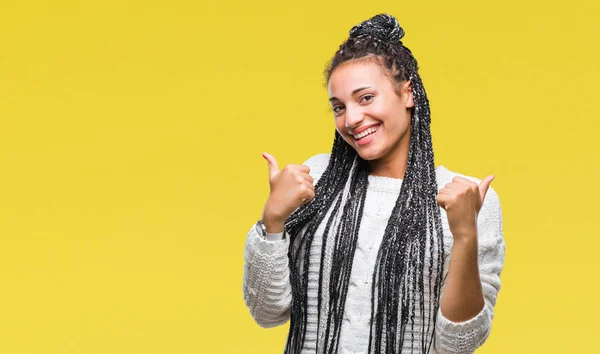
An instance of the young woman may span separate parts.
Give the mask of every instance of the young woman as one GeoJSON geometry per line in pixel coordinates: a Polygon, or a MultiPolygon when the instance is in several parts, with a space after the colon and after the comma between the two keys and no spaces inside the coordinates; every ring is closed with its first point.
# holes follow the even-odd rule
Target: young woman
{"type": "Polygon", "coordinates": [[[255,321],[263,327],[279,326],[291,320],[285,353],[473,353],[489,336],[503,266],[505,245],[502,233],[502,217],[498,194],[489,186],[494,176],[479,179],[459,174],[442,166],[434,167],[428,100],[412,52],[400,42],[404,32],[394,17],[382,13],[353,27],[348,38],[335,54],[326,72],[330,101],[335,119],[336,132],[331,154],[314,155],[301,165],[289,165],[280,170],[274,157],[265,153],[269,168],[270,192],[261,220],[249,230],[246,241],[243,291],[245,301],[255,321]]]}

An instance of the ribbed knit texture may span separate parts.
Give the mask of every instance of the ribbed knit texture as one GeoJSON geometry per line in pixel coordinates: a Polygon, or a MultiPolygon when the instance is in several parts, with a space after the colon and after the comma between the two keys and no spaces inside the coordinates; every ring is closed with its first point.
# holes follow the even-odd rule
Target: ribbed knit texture
{"type": "MultiPolygon", "coordinates": [[[[390,215],[400,191],[403,180],[378,176],[368,176],[369,183],[348,292],[340,338],[339,353],[367,353],[370,326],[372,277],[379,247],[390,215]]],[[[438,308],[433,353],[471,353],[485,342],[490,332],[497,295],[501,285],[500,276],[503,267],[505,246],[503,237],[501,208],[497,193],[490,186],[478,217],[478,234],[479,268],[485,300],[484,309],[472,319],[459,323],[453,322],[444,317],[438,308]]],[[[289,277],[288,258],[289,236],[280,241],[268,241],[261,238],[252,226],[247,235],[244,254],[243,296],[252,316],[259,325],[266,328],[282,325],[289,321],[292,295],[289,277]]],[[[325,223],[322,223],[317,230],[312,246],[309,269],[308,298],[308,322],[304,353],[315,353],[317,341],[324,343],[325,316],[322,312],[320,332],[318,334],[317,301],[322,240],[325,223]]],[[[311,168],[310,174],[317,182],[326,168],[329,160],[329,154],[318,154],[303,163],[311,168]]],[[[444,276],[448,271],[453,241],[445,211],[440,207],[444,236],[444,249],[447,256],[444,266],[444,276]]],[[[479,183],[479,179],[450,171],[443,166],[438,166],[436,170],[439,191],[457,175],[479,183]]],[[[326,250],[323,289],[328,289],[329,273],[331,266],[331,246],[326,250]]],[[[419,324],[424,320],[416,313],[414,335],[418,337],[419,324]]],[[[326,305],[328,293],[324,290],[322,303],[326,305]]],[[[407,326],[406,339],[413,335],[407,326]]],[[[409,353],[411,348],[405,348],[401,353],[409,353]]],[[[425,304],[430,302],[426,297],[425,304]]]]}

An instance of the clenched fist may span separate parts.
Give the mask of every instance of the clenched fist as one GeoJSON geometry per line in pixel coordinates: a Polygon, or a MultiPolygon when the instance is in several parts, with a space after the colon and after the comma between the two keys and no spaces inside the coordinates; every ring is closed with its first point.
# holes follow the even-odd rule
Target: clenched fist
{"type": "Polygon", "coordinates": [[[436,198],[437,203],[446,211],[450,229],[455,239],[467,235],[476,235],[477,221],[477,217],[484,200],[490,184],[495,177],[494,175],[489,175],[478,184],[468,179],[458,176],[454,177],[451,182],[446,184],[439,192],[436,198]]]}
{"type": "Polygon", "coordinates": [[[309,166],[292,164],[286,165],[281,171],[276,160],[272,155],[263,152],[262,156],[267,160],[269,173],[270,194],[263,210],[263,220],[268,233],[275,233],[283,231],[285,221],[299,206],[312,200],[315,196],[314,188],[313,184],[314,180],[309,174],[310,170],[309,166]]]}

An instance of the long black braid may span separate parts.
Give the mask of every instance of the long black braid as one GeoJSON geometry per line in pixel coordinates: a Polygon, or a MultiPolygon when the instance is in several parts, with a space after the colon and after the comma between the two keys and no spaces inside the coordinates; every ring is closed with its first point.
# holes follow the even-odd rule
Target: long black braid
{"type": "MultiPolygon", "coordinates": [[[[411,114],[411,134],[407,165],[400,192],[384,233],[373,274],[371,311],[371,327],[369,339],[369,353],[399,353],[405,347],[413,349],[418,342],[423,354],[428,352],[433,341],[437,309],[439,305],[444,263],[441,216],[436,202],[437,186],[430,128],[430,112],[429,103],[418,72],[418,65],[410,50],[400,41],[404,34],[396,19],[390,15],[380,14],[352,28],[348,40],[341,45],[328,66],[325,75],[328,81],[335,67],[350,60],[374,60],[386,71],[397,85],[410,80],[415,104],[411,114]],[[418,313],[423,320],[422,327],[417,330],[414,320],[418,313]],[[404,343],[408,325],[411,332],[410,343],[404,343]],[[420,338],[415,338],[415,333],[420,333],[420,338]],[[426,265],[426,253],[430,254],[426,265]],[[431,302],[425,304],[426,296],[431,302]]],[[[323,291],[328,291],[328,307],[323,347],[319,348],[317,339],[317,352],[337,353],[340,332],[354,255],[367,191],[369,166],[336,131],[329,163],[315,187],[315,199],[297,209],[285,222],[290,237],[289,260],[293,299],[286,353],[300,353],[304,344],[307,324],[309,257],[316,230],[331,210],[322,239],[318,296],[318,319],[320,332],[323,291]],[[333,250],[328,290],[322,287],[327,240],[333,236],[333,250]],[[340,220],[336,226],[333,221],[337,216],[340,220]]]]}

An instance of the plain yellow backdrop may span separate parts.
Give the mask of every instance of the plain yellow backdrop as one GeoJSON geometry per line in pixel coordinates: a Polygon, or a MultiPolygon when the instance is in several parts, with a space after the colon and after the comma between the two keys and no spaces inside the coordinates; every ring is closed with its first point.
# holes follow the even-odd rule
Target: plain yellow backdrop
{"type": "Polygon", "coordinates": [[[300,163],[316,153],[330,153],[334,130],[322,74],[325,65],[354,24],[385,11],[397,17],[407,33],[403,41],[414,53],[431,103],[436,164],[480,178],[492,173],[502,203],[507,254],[492,333],[480,353],[590,353],[596,349],[600,312],[598,308],[600,245],[598,227],[599,131],[598,82],[600,78],[597,21],[600,11],[597,1],[303,1],[0,1],[0,354],[43,353],[174,353],[282,353],[288,326],[265,330],[253,322],[242,298],[243,249],[247,230],[259,218],[268,193],[267,165],[260,155],[265,150],[278,158],[280,165],[300,163]]]}

